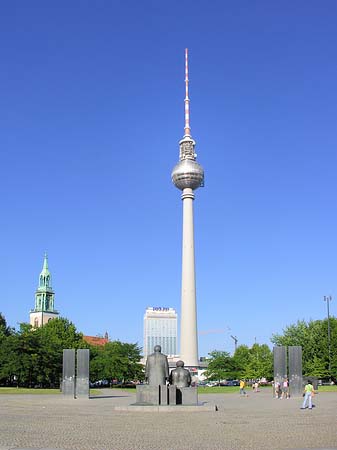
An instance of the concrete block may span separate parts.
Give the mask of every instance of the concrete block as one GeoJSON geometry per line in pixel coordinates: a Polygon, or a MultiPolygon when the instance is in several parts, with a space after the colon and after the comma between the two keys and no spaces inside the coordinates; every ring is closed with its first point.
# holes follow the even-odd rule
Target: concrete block
{"type": "Polygon", "coordinates": [[[159,390],[159,386],[141,385],[137,385],[136,388],[136,406],[137,404],[144,405],[159,405],[159,390]]]}
{"type": "Polygon", "coordinates": [[[181,394],[182,405],[196,405],[198,404],[198,400],[197,387],[185,387],[181,388],[178,388],[177,391],[180,390],[181,394]]]}
{"type": "Polygon", "coordinates": [[[160,393],[160,397],[159,404],[162,405],[168,405],[168,389],[166,385],[160,385],[159,387],[160,393]]]}
{"type": "Polygon", "coordinates": [[[176,405],[177,403],[177,397],[176,399],[177,394],[177,390],[176,386],[172,385],[169,385],[168,388],[168,401],[169,405],[176,405]]]}

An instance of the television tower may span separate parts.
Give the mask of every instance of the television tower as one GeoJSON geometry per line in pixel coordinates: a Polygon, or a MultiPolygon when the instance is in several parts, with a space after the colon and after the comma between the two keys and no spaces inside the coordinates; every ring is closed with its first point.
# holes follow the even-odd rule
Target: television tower
{"type": "Polygon", "coordinates": [[[193,210],[194,190],[204,185],[204,173],[203,169],[196,161],[195,142],[191,135],[189,105],[190,104],[188,86],[189,82],[188,75],[188,48],[185,51],[185,120],[184,135],[179,144],[180,149],[179,162],[174,168],[171,175],[172,181],[176,187],[182,191],[183,213],[182,265],[181,308],[180,358],[185,362],[185,366],[190,367],[198,366],[197,312],[196,305],[195,260],[194,249],[194,235],[193,210]]]}

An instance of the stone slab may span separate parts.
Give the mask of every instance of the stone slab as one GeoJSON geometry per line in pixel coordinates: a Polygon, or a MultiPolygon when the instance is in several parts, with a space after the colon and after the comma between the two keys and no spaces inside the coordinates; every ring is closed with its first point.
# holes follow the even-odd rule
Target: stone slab
{"type": "Polygon", "coordinates": [[[177,403],[176,397],[177,393],[177,389],[176,386],[172,385],[169,385],[168,387],[169,405],[176,405],[177,403]]]}
{"type": "Polygon", "coordinates": [[[289,379],[290,395],[293,396],[298,397],[302,396],[303,388],[302,365],[302,346],[288,346],[289,370],[289,379]]]}
{"type": "Polygon", "coordinates": [[[179,388],[176,390],[181,392],[181,396],[182,404],[183,406],[188,405],[198,405],[198,398],[197,387],[182,387],[184,388],[179,388]]]}
{"type": "Polygon", "coordinates": [[[62,388],[62,394],[68,397],[74,398],[75,394],[75,349],[63,349],[63,367],[62,388]]]}
{"type": "Polygon", "coordinates": [[[160,385],[159,389],[160,393],[160,397],[159,402],[160,405],[167,405],[169,404],[168,399],[168,389],[166,385],[160,385]]]}
{"type": "Polygon", "coordinates": [[[77,349],[77,370],[76,375],[77,373],[76,382],[76,398],[89,398],[89,349],[77,349]]]}
{"type": "Polygon", "coordinates": [[[159,405],[159,386],[141,385],[137,385],[136,388],[136,404],[144,405],[159,405]]]}
{"type": "Polygon", "coordinates": [[[287,377],[287,347],[285,346],[275,346],[273,349],[274,374],[274,381],[276,381],[282,383],[284,377],[287,377]]]}

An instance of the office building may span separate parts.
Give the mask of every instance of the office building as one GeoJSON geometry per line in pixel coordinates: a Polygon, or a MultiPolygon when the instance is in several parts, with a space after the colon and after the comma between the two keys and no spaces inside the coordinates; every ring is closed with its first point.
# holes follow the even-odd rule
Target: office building
{"type": "Polygon", "coordinates": [[[162,349],[162,353],[171,356],[177,355],[177,314],[175,309],[166,307],[148,307],[145,312],[144,319],[144,343],[143,352],[145,358],[152,353],[155,345],[160,345],[162,349]]]}

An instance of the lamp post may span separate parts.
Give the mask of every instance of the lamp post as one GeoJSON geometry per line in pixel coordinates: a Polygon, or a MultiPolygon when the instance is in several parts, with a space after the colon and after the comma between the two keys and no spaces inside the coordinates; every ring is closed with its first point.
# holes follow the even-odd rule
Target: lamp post
{"type": "Polygon", "coordinates": [[[324,296],[324,300],[327,304],[327,310],[328,328],[328,358],[329,364],[329,375],[331,378],[331,350],[330,327],[330,323],[329,304],[331,300],[332,302],[332,297],[330,296],[324,296]]]}
{"type": "Polygon", "coordinates": [[[235,353],[237,349],[238,338],[236,336],[230,335],[230,336],[234,341],[235,349],[235,353]]]}

